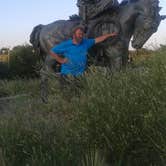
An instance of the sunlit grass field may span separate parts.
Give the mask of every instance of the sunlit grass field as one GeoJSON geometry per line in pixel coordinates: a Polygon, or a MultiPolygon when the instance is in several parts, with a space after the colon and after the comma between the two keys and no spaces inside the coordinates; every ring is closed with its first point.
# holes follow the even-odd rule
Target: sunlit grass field
{"type": "Polygon", "coordinates": [[[165,166],[166,162],[166,55],[166,49],[161,49],[146,55],[140,54],[139,56],[135,56],[133,61],[124,72],[111,73],[109,69],[92,66],[82,79],[80,77],[80,82],[81,88],[75,88],[75,90],[68,88],[65,92],[60,89],[56,78],[50,76],[49,85],[49,96],[47,104],[42,103],[40,97],[39,79],[27,80],[22,80],[18,78],[12,81],[0,81],[0,166],[165,166]],[[10,98],[12,96],[16,97],[10,98]]]}

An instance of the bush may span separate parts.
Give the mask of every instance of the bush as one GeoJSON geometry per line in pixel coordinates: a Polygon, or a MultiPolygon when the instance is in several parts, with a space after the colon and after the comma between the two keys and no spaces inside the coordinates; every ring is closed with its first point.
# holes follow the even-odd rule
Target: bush
{"type": "Polygon", "coordinates": [[[39,75],[38,74],[36,70],[35,72],[35,68],[39,60],[39,58],[33,51],[33,50],[32,46],[28,45],[24,45],[20,46],[17,46],[13,48],[10,54],[10,73],[12,77],[18,76],[21,77],[27,78],[31,77],[35,77],[39,75]]]}
{"type": "MultiPolygon", "coordinates": [[[[91,72],[86,74],[81,80],[82,89],[77,91],[79,95],[76,96],[74,91],[69,91],[70,98],[65,98],[60,88],[58,89],[56,79],[52,78],[49,83],[50,86],[49,91],[50,92],[48,105],[40,102],[37,96],[21,99],[11,103],[12,107],[7,114],[2,114],[0,118],[0,137],[1,157],[7,166],[34,166],[38,165],[43,166],[51,165],[64,166],[68,165],[77,166],[97,166],[95,165],[105,166],[107,162],[112,166],[141,166],[164,166],[166,162],[166,137],[165,133],[166,123],[166,101],[165,103],[166,95],[166,60],[165,53],[161,52],[157,52],[157,54],[136,66],[132,69],[130,68],[125,72],[120,72],[112,74],[108,69],[92,67],[91,72]]],[[[29,86],[29,90],[36,93],[36,89],[29,86]]]]}
{"type": "Polygon", "coordinates": [[[8,64],[1,62],[0,63],[0,79],[3,79],[8,77],[9,75],[9,68],[8,64]]]}

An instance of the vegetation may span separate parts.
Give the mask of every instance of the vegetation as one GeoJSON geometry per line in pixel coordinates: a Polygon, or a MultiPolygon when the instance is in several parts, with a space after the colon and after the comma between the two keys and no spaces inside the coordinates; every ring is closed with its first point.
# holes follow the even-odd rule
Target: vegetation
{"type": "Polygon", "coordinates": [[[6,53],[8,50],[9,55],[5,54],[0,56],[0,62],[3,61],[3,63],[0,67],[0,70],[2,65],[3,70],[1,70],[0,76],[1,80],[3,78],[13,79],[14,77],[29,78],[37,77],[38,75],[37,71],[36,70],[37,65],[39,62],[39,58],[33,50],[32,46],[28,45],[20,45],[15,47],[11,50],[10,51],[6,48],[1,49],[2,54],[3,53],[6,53]]]}
{"type": "Polygon", "coordinates": [[[7,48],[4,47],[0,49],[0,55],[8,55],[10,51],[10,50],[11,49],[7,48]]]}
{"type": "Polygon", "coordinates": [[[0,107],[1,111],[0,122],[0,165],[5,166],[68,166],[108,166],[107,162],[112,166],[164,166],[166,162],[166,90],[166,58],[165,56],[166,50],[164,47],[145,58],[139,57],[135,57],[132,65],[124,71],[112,74],[109,69],[96,67],[91,67],[89,71],[84,78],[80,78],[80,88],[70,88],[65,91],[61,91],[55,78],[51,77],[49,83],[49,100],[48,104],[42,103],[39,98],[39,82],[37,79],[33,80],[5,81],[0,81],[0,92],[6,92],[5,96],[21,94],[25,93],[30,96],[15,98],[8,103],[0,100],[0,107]]]}
{"type": "Polygon", "coordinates": [[[11,52],[10,65],[10,71],[12,76],[27,77],[33,77],[37,75],[37,73],[33,71],[35,71],[35,67],[39,59],[35,53],[34,54],[32,46],[26,45],[22,45],[24,46],[18,46],[13,48],[11,52]]]}
{"type": "Polygon", "coordinates": [[[0,79],[2,79],[6,78],[9,74],[9,69],[8,64],[0,61],[0,79]]]}

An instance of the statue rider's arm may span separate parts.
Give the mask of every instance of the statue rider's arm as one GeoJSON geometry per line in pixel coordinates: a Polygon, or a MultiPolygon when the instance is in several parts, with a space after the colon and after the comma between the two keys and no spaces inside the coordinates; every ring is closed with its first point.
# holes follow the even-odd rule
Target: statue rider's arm
{"type": "Polygon", "coordinates": [[[63,58],[61,57],[57,54],[51,51],[50,50],[50,54],[58,63],[63,64],[68,62],[68,59],[67,58],[63,58]]]}
{"type": "Polygon", "coordinates": [[[102,42],[108,38],[111,37],[116,36],[118,34],[115,32],[109,34],[105,34],[96,38],[95,39],[95,44],[102,42]]]}

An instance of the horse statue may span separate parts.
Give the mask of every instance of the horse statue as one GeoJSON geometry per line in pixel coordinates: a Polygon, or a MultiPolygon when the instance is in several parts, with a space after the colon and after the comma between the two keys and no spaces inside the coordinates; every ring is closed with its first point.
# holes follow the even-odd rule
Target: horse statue
{"type": "MultiPolygon", "coordinates": [[[[137,49],[142,48],[146,41],[150,38],[152,34],[156,32],[161,21],[166,18],[166,16],[160,16],[159,12],[161,8],[158,0],[131,0],[126,3],[123,2],[114,8],[112,6],[104,8],[97,13],[94,17],[89,17],[88,22],[86,25],[87,30],[86,37],[90,38],[94,38],[103,34],[107,33],[116,32],[118,33],[117,37],[108,39],[102,43],[94,46],[90,52],[90,56],[95,55],[95,62],[100,64],[102,62],[103,65],[111,68],[111,70],[119,70],[127,64],[128,58],[128,53],[129,43],[132,37],[132,47],[137,49]]],[[[56,72],[56,62],[49,54],[49,50],[55,45],[63,41],[72,37],[71,34],[73,28],[85,22],[80,16],[72,15],[69,20],[59,20],[47,25],[39,25],[34,28],[30,36],[30,41],[36,50],[40,51],[40,54],[43,58],[44,62],[41,72],[41,89],[43,100],[47,95],[47,81],[48,77],[42,71],[51,71],[56,72]]],[[[101,3],[107,0],[97,0],[101,3]]]]}

